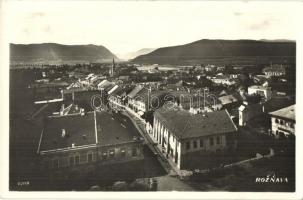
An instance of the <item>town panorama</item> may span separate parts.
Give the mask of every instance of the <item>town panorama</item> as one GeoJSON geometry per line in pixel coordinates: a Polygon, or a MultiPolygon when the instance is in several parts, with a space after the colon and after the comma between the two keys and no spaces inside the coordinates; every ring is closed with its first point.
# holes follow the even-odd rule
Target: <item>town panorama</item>
{"type": "Polygon", "coordinates": [[[184,45],[149,50],[128,60],[122,60],[103,46],[91,45],[64,45],[52,43],[22,45],[10,43],[10,117],[9,186],[11,191],[226,191],[243,192],[252,191],[291,192],[295,191],[295,111],[296,83],[295,42],[284,40],[202,40],[184,45]]]}

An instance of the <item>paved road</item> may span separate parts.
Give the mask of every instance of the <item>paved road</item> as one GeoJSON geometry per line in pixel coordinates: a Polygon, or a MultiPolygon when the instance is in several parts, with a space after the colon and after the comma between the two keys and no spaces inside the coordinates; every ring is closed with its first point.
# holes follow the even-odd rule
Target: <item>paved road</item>
{"type": "Polygon", "coordinates": [[[158,177],[156,178],[158,185],[157,190],[160,191],[194,191],[194,189],[187,184],[175,177],[172,177],[167,175],[165,176],[158,177]]]}
{"type": "Polygon", "coordinates": [[[154,142],[151,138],[147,132],[145,128],[145,123],[141,120],[131,114],[127,112],[122,113],[126,115],[131,119],[131,120],[138,131],[145,140],[145,141],[147,145],[157,158],[159,162],[165,170],[168,173],[173,176],[177,175],[175,171],[171,165],[169,163],[161,151],[155,146],[154,142]]]}
{"type": "Polygon", "coordinates": [[[157,189],[159,191],[193,191],[194,189],[184,182],[176,177],[170,176],[172,175],[171,168],[168,163],[165,163],[161,158],[159,154],[155,154],[158,150],[152,145],[152,141],[144,134],[148,134],[144,130],[146,125],[139,120],[140,119],[134,118],[130,119],[129,117],[122,114],[113,112],[113,116],[114,120],[118,120],[119,123],[126,128],[137,133],[139,135],[144,136],[146,143],[143,147],[143,153],[145,158],[143,165],[143,169],[144,170],[140,169],[141,173],[143,172],[142,177],[147,178],[152,178],[152,177],[156,179],[158,184],[157,189]],[[141,129],[141,134],[138,129],[138,128],[141,129]],[[135,124],[133,124],[136,123],[136,127],[135,124]]]}
{"type": "MultiPolygon", "coordinates": [[[[153,153],[148,145],[144,145],[143,148],[144,159],[144,163],[143,176],[146,177],[152,177],[159,176],[167,174],[166,173],[162,166],[159,162],[156,155],[153,153]]],[[[121,125],[122,126],[135,133],[137,133],[138,136],[142,136],[141,135],[138,130],[134,125],[132,121],[126,116],[119,113],[113,113],[113,117],[115,121],[116,119],[121,125]]]]}

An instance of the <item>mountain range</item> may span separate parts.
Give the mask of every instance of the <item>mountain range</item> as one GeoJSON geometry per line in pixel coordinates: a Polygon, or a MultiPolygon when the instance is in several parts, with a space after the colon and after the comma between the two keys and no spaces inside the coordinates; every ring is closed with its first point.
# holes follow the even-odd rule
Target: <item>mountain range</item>
{"type": "Polygon", "coordinates": [[[105,62],[110,61],[114,58],[117,59],[117,57],[105,47],[100,45],[65,45],[54,43],[43,43],[39,44],[10,44],[10,62],[14,64],[14,63],[23,64],[36,64],[40,63],[47,64],[79,63],[98,62],[105,62]]]}
{"type": "MultiPolygon", "coordinates": [[[[274,63],[295,63],[296,51],[296,41],[282,40],[212,40],[204,39],[187,44],[156,49],[152,48],[146,48],[124,55],[130,58],[134,58],[130,61],[140,64],[180,64],[184,65],[201,64],[231,64],[250,65],[274,63]]],[[[40,44],[10,44],[10,60],[11,64],[70,64],[81,63],[104,62],[111,62],[114,57],[118,61],[118,57],[105,47],[100,45],[65,45],[53,43],[42,43],[40,44]]]]}
{"type": "Polygon", "coordinates": [[[145,55],[141,55],[132,60],[132,62],[146,64],[198,64],[196,63],[205,64],[243,64],[247,65],[266,64],[273,62],[286,63],[294,63],[296,54],[296,44],[294,41],[284,40],[210,40],[205,39],[197,41],[191,43],[177,46],[165,47],[157,49],[145,55]]]}

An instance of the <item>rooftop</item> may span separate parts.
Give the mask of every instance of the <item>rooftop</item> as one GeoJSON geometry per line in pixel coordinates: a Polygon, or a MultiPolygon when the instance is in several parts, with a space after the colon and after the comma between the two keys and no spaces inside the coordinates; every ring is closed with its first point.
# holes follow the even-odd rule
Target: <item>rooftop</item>
{"type": "Polygon", "coordinates": [[[125,128],[124,123],[125,125],[125,121],[120,121],[120,118],[106,112],[97,112],[97,118],[98,136],[98,140],[101,145],[102,146],[119,144],[133,141],[134,136],[138,137],[140,135],[138,135],[136,130],[132,130],[133,127],[129,127],[125,128]]]}
{"type": "Polygon", "coordinates": [[[291,106],[286,107],[276,111],[270,113],[271,115],[280,117],[290,119],[295,121],[295,105],[291,105],[291,106]]]}
{"type": "Polygon", "coordinates": [[[140,90],[142,90],[143,87],[139,85],[135,87],[127,96],[130,98],[134,98],[140,90]]]}
{"type": "Polygon", "coordinates": [[[93,111],[89,113],[87,113],[83,116],[80,115],[49,117],[47,119],[42,138],[40,146],[40,151],[52,150],[57,149],[72,147],[72,143],[76,146],[88,145],[96,143],[95,134],[94,115],[93,111]],[[62,134],[63,130],[65,132],[65,136],[63,138],[62,134]]]}
{"type": "Polygon", "coordinates": [[[166,127],[174,133],[180,139],[213,135],[235,132],[237,129],[226,110],[211,112],[203,114],[197,114],[195,115],[177,107],[168,107],[164,106],[155,112],[155,117],[164,123],[166,127]]]}
{"type": "Polygon", "coordinates": [[[254,86],[250,86],[249,88],[254,89],[271,89],[271,87],[264,86],[260,85],[252,85],[254,86]]]}
{"type": "Polygon", "coordinates": [[[44,151],[60,149],[65,148],[72,148],[73,143],[75,147],[79,146],[88,145],[92,145],[97,143],[102,146],[112,145],[125,143],[129,142],[133,142],[134,136],[138,137],[137,132],[130,128],[126,128],[123,126],[123,122],[113,115],[104,111],[99,112],[86,112],[84,116],[78,115],[60,116],[52,117],[48,117],[46,123],[43,133],[40,145],[40,151],[44,151]],[[95,118],[96,120],[96,126],[95,123],[95,118]]]}
{"type": "Polygon", "coordinates": [[[238,102],[242,100],[241,96],[237,94],[232,94],[230,95],[222,96],[218,98],[222,105],[226,105],[232,103],[238,102]]]}

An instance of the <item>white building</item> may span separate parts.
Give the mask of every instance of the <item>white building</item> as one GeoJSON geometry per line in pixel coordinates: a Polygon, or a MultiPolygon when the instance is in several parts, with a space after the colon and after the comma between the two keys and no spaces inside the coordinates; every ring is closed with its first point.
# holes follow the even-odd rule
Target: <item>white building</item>
{"type": "Polygon", "coordinates": [[[152,138],[161,146],[163,152],[169,161],[175,165],[179,169],[188,169],[194,158],[194,154],[198,152],[204,154],[223,150],[227,148],[235,145],[234,137],[234,133],[236,133],[237,129],[226,110],[194,115],[176,106],[164,106],[157,110],[154,115],[153,130],[151,134],[152,138]]]}
{"type": "Polygon", "coordinates": [[[290,135],[295,135],[295,122],[296,124],[295,115],[295,105],[291,105],[293,106],[286,107],[276,111],[269,113],[271,115],[272,133],[276,138],[287,137],[292,136],[290,135]]]}
{"type": "Polygon", "coordinates": [[[265,86],[254,85],[249,87],[248,88],[248,95],[258,94],[262,96],[263,98],[264,96],[266,100],[270,100],[272,98],[272,94],[271,87],[265,86]]]}

